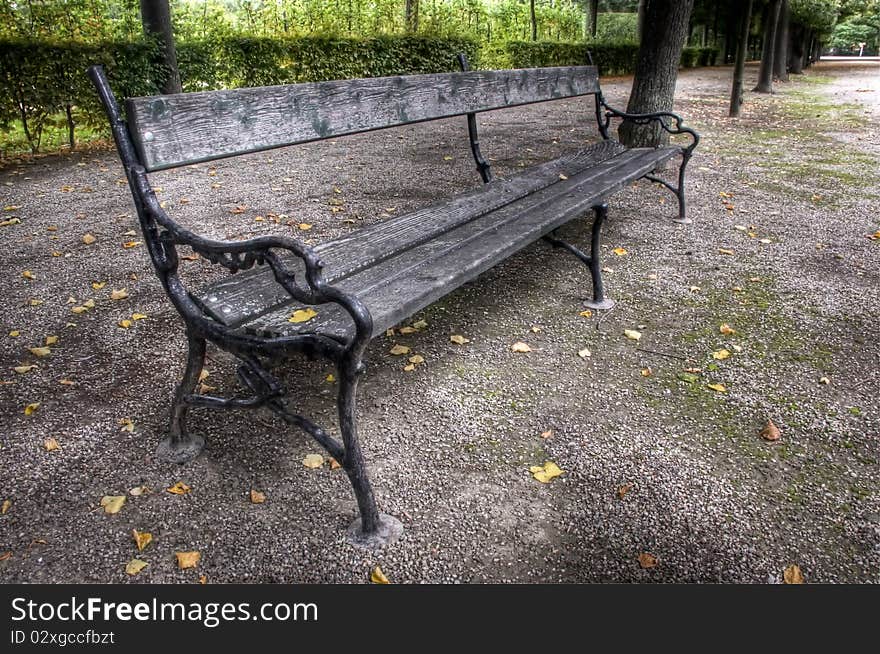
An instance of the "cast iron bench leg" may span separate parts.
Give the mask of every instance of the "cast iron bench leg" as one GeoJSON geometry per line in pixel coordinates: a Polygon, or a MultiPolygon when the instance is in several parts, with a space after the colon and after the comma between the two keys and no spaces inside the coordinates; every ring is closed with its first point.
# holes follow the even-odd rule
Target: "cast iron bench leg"
{"type": "Polygon", "coordinates": [[[645,178],[652,182],[660,184],[676,195],[679,205],[679,214],[677,219],[673,219],[674,223],[689,224],[693,221],[686,216],[685,179],[686,167],[690,159],[691,155],[690,151],[685,151],[682,156],[682,161],[679,168],[678,177],[678,185],[674,186],[670,183],[652,174],[645,175],[645,178]]]}
{"type": "Polygon", "coordinates": [[[169,435],[159,443],[156,453],[157,457],[163,461],[182,464],[196,457],[203,450],[205,443],[204,438],[200,435],[190,435],[186,427],[186,419],[190,408],[189,399],[199,381],[199,377],[203,368],[206,349],[206,340],[189,332],[188,337],[188,356],[185,374],[176,391],[171,411],[171,417],[169,435]]]}
{"type": "Polygon", "coordinates": [[[395,541],[402,533],[403,527],[399,520],[389,515],[379,513],[357,436],[357,415],[356,394],[359,376],[363,370],[360,360],[347,358],[339,362],[337,367],[339,379],[338,404],[340,429],[345,450],[343,465],[352,485],[357,501],[360,517],[351,524],[348,532],[350,540],[359,547],[378,548],[395,541]]]}

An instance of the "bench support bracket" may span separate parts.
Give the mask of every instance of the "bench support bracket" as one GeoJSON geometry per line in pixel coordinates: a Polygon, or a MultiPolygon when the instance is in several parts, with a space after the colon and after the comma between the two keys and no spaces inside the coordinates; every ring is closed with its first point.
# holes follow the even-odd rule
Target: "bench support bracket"
{"type": "Polygon", "coordinates": [[[559,239],[555,236],[555,230],[542,238],[556,248],[560,248],[570,253],[582,261],[590,269],[593,289],[593,298],[584,302],[585,306],[595,310],[607,310],[613,308],[615,301],[605,296],[602,275],[600,254],[601,236],[601,229],[607,215],[608,206],[605,202],[593,207],[594,215],[591,237],[591,250],[589,255],[570,243],[559,239]]]}

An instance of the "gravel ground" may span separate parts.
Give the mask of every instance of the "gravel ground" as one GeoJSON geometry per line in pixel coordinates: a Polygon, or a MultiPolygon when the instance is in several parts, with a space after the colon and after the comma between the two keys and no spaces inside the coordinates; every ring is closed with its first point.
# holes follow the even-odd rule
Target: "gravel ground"
{"type": "MultiPolygon", "coordinates": [[[[866,238],[877,231],[880,83],[877,65],[823,63],[766,98],[749,95],[740,121],[726,118],[730,68],[683,71],[676,106],[705,137],[691,165],[688,193],[693,226],[675,225],[673,197],[645,182],[612,198],[606,237],[607,288],[619,304],[609,314],[580,317],[589,277],[576,261],[539,243],[416,316],[429,324],[419,333],[374,341],[361,393],[361,436],[380,506],[406,524],[403,538],[377,554],[354,549],[343,536],[356,510],[347,480],[339,470],[305,468],[302,459],[319,448],[269,414],[193,412],[190,426],[208,438],[206,453],[185,467],[161,464],[153,455],[185,357],[184,332],[150,268],[144,247],[123,248],[137,225],[115,153],[104,149],[9,164],[0,173],[0,205],[21,223],[2,227],[2,294],[0,501],[10,500],[0,521],[0,580],[6,582],[198,582],[366,582],[377,563],[393,582],[779,582],[786,567],[797,563],[808,582],[880,582],[880,417],[876,405],[880,350],[880,241],[866,238]],[[128,498],[119,514],[104,514],[99,499],[143,485],[154,492],[128,498]],[[543,486],[530,475],[529,467],[552,459],[566,474],[543,486]],[[388,350],[398,341],[426,359],[411,373],[388,350]],[[199,567],[179,571],[174,552],[199,550],[199,567]],[[138,555],[130,530],[150,531],[154,542],[138,555]],[[782,432],[776,444],[758,436],[769,417],[782,432]],[[46,358],[29,353],[49,336],[59,337],[46,358]],[[136,555],[150,564],[135,577],[124,566],[136,555]],[[136,312],[149,316],[125,330],[116,324],[136,312]],[[180,480],[193,489],[182,496],[164,490],[180,480]],[[509,345],[522,339],[533,348],[527,355],[512,352],[509,345]],[[624,328],[642,331],[639,344],[623,337],[624,328]],[[264,504],[249,502],[252,488],[266,493],[264,504]],[[79,315],[70,310],[92,299],[95,307],[79,315]],[[644,552],[657,558],[654,568],[639,565],[644,552]],[[452,333],[471,339],[464,347],[449,342],[452,333]],[[111,290],[124,288],[129,297],[112,301],[111,290]],[[732,356],[718,361],[711,354],[724,347],[732,356]],[[720,334],[724,322],[737,333],[720,334]],[[61,448],[45,450],[49,437],[61,448]]],[[[153,176],[173,216],[208,235],[229,238],[290,231],[314,243],[477,185],[462,120],[449,120],[180,169],[153,176]]],[[[481,117],[483,147],[501,176],[581,144],[592,110],[578,101],[560,101],[481,117]]],[[[330,366],[293,362],[283,376],[303,411],[332,426],[334,386],[325,380],[330,366]]],[[[212,350],[205,384],[235,393],[232,361],[212,350]]],[[[617,78],[604,83],[610,101],[623,106],[630,81],[617,78]]],[[[207,263],[185,262],[194,285],[212,278],[207,263]]],[[[584,224],[568,226],[572,240],[586,236],[584,224]]]]}

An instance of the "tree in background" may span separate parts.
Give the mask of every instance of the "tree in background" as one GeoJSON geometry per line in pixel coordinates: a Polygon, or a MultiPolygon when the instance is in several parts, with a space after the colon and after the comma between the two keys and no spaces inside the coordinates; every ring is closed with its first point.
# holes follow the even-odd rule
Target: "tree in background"
{"type": "MultiPolygon", "coordinates": [[[[627,113],[647,113],[671,110],[673,106],[674,92],[681,55],[689,30],[689,22],[694,0],[643,0],[645,34],[638,51],[635,75],[627,109],[627,113]]],[[[625,120],[618,130],[621,142],[630,147],[653,147],[661,143],[665,134],[658,124],[638,125],[625,120]]]]}
{"type": "Polygon", "coordinates": [[[781,4],[781,0],[769,0],[765,8],[762,22],[763,28],[763,43],[758,82],[752,92],[765,93],[773,93],[773,65],[776,49],[777,27],[781,4]]]}
{"type": "Polygon", "coordinates": [[[753,0],[745,0],[739,16],[740,20],[740,29],[738,43],[736,49],[736,55],[731,96],[729,110],[729,117],[739,117],[741,106],[743,102],[743,81],[744,67],[748,45],[748,40],[750,29],[753,0]]]}
{"type": "Polygon", "coordinates": [[[779,16],[777,23],[775,41],[775,47],[773,63],[773,78],[780,81],[785,82],[789,81],[788,68],[789,35],[790,13],[789,0],[781,0],[779,16]]]}
{"type": "Polygon", "coordinates": [[[160,46],[159,51],[162,65],[166,73],[162,88],[162,92],[166,94],[182,93],[180,74],[178,68],[171,12],[168,0],[140,0],[140,5],[144,31],[147,36],[156,40],[160,46]]]}

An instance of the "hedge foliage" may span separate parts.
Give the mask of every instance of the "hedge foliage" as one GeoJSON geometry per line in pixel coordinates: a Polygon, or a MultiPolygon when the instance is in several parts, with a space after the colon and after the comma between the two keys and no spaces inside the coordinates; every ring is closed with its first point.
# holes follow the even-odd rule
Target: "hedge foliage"
{"type": "MultiPolygon", "coordinates": [[[[639,44],[630,42],[610,43],[589,42],[523,41],[513,41],[507,43],[500,49],[492,53],[488,60],[495,67],[512,67],[517,68],[539,66],[574,65],[586,65],[591,57],[602,75],[620,75],[634,73],[639,44]]],[[[706,47],[685,47],[682,52],[681,67],[686,68],[715,65],[719,52],[718,48],[706,47]]]]}
{"type": "MultiPolygon", "coordinates": [[[[184,90],[192,91],[313,81],[449,71],[458,69],[456,53],[466,52],[474,68],[503,68],[586,64],[588,50],[604,76],[633,72],[638,46],[633,43],[584,43],[511,41],[495,49],[482,51],[476,41],[460,37],[384,36],[363,39],[314,36],[291,38],[265,38],[232,36],[207,42],[191,41],[177,43],[177,54],[184,90]]],[[[90,64],[103,63],[118,98],[156,94],[166,74],[156,62],[157,45],[148,41],[94,43],[0,40],[0,129],[16,124],[22,127],[33,152],[38,151],[42,134],[47,127],[67,127],[73,148],[75,127],[83,124],[103,129],[104,121],[96,96],[84,72],[90,64]]],[[[713,65],[718,53],[715,48],[686,48],[682,57],[682,66],[713,65]]]]}

